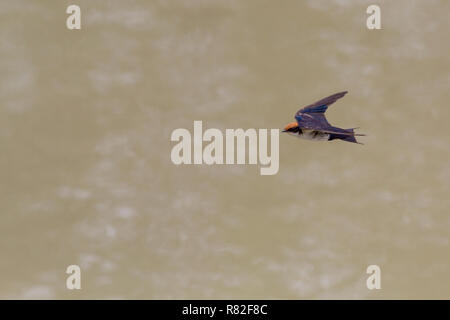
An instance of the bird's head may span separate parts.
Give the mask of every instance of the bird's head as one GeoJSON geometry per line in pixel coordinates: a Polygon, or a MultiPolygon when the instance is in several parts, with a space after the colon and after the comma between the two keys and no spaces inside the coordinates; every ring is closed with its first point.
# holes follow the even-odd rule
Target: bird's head
{"type": "Polygon", "coordinates": [[[281,132],[286,132],[292,134],[296,134],[299,130],[298,123],[296,122],[291,122],[285,126],[283,131],[281,132]]]}

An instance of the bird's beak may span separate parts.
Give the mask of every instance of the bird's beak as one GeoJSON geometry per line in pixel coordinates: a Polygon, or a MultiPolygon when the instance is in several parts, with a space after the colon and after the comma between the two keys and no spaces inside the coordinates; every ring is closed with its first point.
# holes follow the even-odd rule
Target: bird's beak
{"type": "Polygon", "coordinates": [[[288,131],[283,129],[282,132],[286,132],[288,131]]]}

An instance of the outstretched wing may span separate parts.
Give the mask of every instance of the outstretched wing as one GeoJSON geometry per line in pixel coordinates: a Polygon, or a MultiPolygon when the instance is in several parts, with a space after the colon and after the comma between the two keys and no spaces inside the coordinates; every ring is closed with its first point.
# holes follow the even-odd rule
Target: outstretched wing
{"type": "Polygon", "coordinates": [[[295,114],[295,118],[300,128],[307,129],[316,130],[329,133],[341,133],[333,131],[333,127],[329,124],[324,114],[328,107],[330,105],[340,98],[341,98],[348,92],[346,91],[331,95],[301,109],[295,114]]]}
{"type": "Polygon", "coordinates": [[[296,113],[295,117],[305,113],[314,113],[323,114],[327,110],[328,106],[332,104],[337,100],[343,97],[347,92],[348,91],[343,91],[322,99],[316,102],[301,109],[296,113]]]}

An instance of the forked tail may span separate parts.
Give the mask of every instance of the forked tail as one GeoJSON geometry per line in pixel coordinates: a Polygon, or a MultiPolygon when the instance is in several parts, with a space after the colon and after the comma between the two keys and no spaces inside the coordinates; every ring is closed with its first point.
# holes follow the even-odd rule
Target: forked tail
{"type": "Polygon", "coordinates": [[[345,141],[360,144],[364,144],[356,140],[356,136],[365,136],[365,134],[358,134],[354,132],[355,131],[353,130],[358,128],[341,129],[339,128],[342,133],[343,134],[335,133],[331,134],[329,140],[339,139],[345,141]]]}
{"type": "Polygon", "coordinates": [[[346,137],[342,139],[341,137],[341,139],[345,141],[351,142],[359,144],[364,144],[356,140],[356,136],[365,136],[365,134],[358,134],[353,131],[356,129],[358,129],[358,127],[356,128],[354,128],[344,129],[348,132],[354,134],[352,135],[346,135],[346,137]]]}

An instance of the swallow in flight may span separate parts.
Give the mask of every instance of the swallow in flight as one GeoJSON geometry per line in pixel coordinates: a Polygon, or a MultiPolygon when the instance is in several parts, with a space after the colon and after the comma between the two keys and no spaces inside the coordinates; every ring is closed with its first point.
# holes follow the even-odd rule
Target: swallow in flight
{"type": "Polygon", "coordinates": [[[358,128],[344,129],[332,126],[326,119],[325,114],[327,108],[337,100],[343,97],[348,91],[344,91],[332,95],[318,101],[299,110],[295,115],[296,121],[287,124],[282,132],[286,132],[291,135],[308,140],[319,141],[329,141],[339,139],[344,141],[362,144],[356,140],[355,136],[364,136],[364,134],[356,134],[353,130],[358,128]]]}

